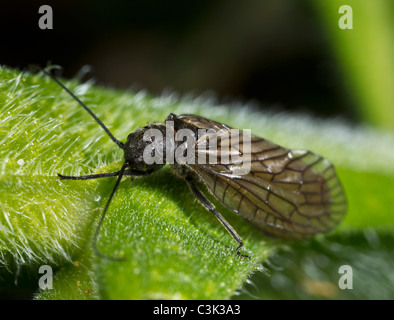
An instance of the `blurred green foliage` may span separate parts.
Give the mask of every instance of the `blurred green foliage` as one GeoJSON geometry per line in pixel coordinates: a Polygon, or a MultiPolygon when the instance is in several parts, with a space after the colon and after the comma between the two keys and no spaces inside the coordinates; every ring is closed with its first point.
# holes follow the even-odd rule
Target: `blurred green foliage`
{"type": "Polygon", "coordinates": [[[342,75],[346,80],[348,92],[355,97],[361,120],[383,128],[393,130],[394,126],[394,8],[394,2],[390,0],[371,1],[367,0],[350,0],[346,1],[334,0],[324,1],[312,0],[311,3],[315,5],[322,19],[322,25],[332,45],[331,49],[341,65],[342,75]],[[353,29],[340,29],[338,23],[339,19],[345,13],[339,13],[339,9],[343,4],[352,7],[353,19],[353,29]]]}
{"type": "Polygon", "coordinates": [[[242,299],[357,299],[365,300],[378,299],[394,299],[394,257],[392,253],[394,249],[393,243],[394,231],[377,233],[373,228],[368,228],[363,231],[351,232],[343,232],[339,235],[324,237],[318,237],[307,243],[295,244],[291,247],[284,247],[262,264],[271,273],[268,277],[261,273],[256,274],[243,288],[237,298],[242,299]],[[338,284],[342,275],[348,276],[348,273],[339,273],[340,266],[350,266],[352,270],[352,289],[340,289],[338,284]]]}

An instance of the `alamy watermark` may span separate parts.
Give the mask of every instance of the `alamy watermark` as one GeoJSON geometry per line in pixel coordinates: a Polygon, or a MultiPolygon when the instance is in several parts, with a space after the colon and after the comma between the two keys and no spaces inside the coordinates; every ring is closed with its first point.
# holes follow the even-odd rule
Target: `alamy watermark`
{"type": "Polygon", "coordinates": [[[338,284],[339,288],[343,290],[349,289],[352,290],[353,288],[353,270],[351,266],[347,265],[343,265],[339,267],[338,272],[339,274],[343,274],[342,275],[339,279],[338,284]]]}
{"type": "Polygon", "coordinates": [[[338,24],[339,28],[343,30],[348,29],[353,29],[353,11],[351,6],[347,5],[343,5],[339,7],[338,13],[343,15],[339,18],[338,24]]]}
{"type": "Polygon", "coordinates": [[[190,165],[199,164],[218,164],[231,166],[232,170],[232,174],[245,175],[249,173],[251,169],[251,130],[247,129],[243,130],[235,129],[199,129],[196,131],[186,128],[180,129],[175,132],[173,121],[167,120],[166,125],[165,137],[163,131],[155,128],[149,128],[144,132],[143,141],[148,142],[143,153],[143,160],[147,165],[168,163],[169,164],[186,164],[190,165]]]}
{"type": "Polygon", "coordinates": [[[53,289],[53,271],[51,266],[47,265],[41,265],[38,271],[39,274],[43,274],[39,279],[38,284],[40,289],[42,290],[49,289],[53,289]]]}
{"type": "Polygon", "coordinates": [[[43,30],[48,29],[53,29],[53,11],[51,6],[47,5],[43,5],[39,7],[38,13],[43,15],[41,16],[40,17],[38,23],[39,28],[43,30]]]}

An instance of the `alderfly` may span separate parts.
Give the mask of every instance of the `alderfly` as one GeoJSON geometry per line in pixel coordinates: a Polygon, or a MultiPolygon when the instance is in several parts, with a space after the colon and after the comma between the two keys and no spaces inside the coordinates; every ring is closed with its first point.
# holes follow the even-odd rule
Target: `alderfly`
{"type": "Polygon", "coordinates": [[[164,123],[153,123],[138,129],[130,134],[125,143],[118,140],[89,108],[54,76],[47,71],[42,70],[67,92],[91,115],[118,147],[124,150],[124,163],[119,171],[79,176],[67,176],[59,174],[60,179],[81,180],[116,177],[116,181],[102,213],[93,238],[93,250],[101,257],[120,261],[124,258],[111,258],[101,254],[97,248],[97,241],[101,226],[112,199],[123,177],[139,177],[151,175],[169,162],[175,173],[184,179],[197,199],[209,212],[213,213],[222,225],[238,244],[236,252],[240,258],[249,257],[240,253],[244,243],[235,230],[215,208],[214,204],[207,198],[201,185],[205,185],[216,199],[235,213],[243,217],[267,234],[276,237],[293,240],[301,240],[319,233],[329,232],[339,224],[346,211],[346,201],[343,189],[332,164],[324,158],[309,151],[287,149],[262,138],[252,135],[246,130],[235,130],[224,124],[200,116],[187,114],[180,115],[170,114],[164,123]],[[237,141],[235,148],[233,141],[237,141]]]}

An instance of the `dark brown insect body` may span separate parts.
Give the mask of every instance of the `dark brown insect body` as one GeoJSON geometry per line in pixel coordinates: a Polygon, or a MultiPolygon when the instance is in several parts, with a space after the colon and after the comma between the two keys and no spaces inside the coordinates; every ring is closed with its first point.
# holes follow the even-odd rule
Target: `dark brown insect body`
{"type": "MultiPolygon", "coordinates": [[[[194,180],[198,178],[220,202],[236,213],[249,220],[266,233],[278,237],[288,239],[301,239],[316,234],[330,231],[341,221],[346,210],[346,202],[342,187],[336,175],[333,165],[327,160],[311,152],[302,150],[292,150],[281,147],[267,140],[252,135],[251,146],[251,158],[252,166],[249,174],[241,176],[235,173],[237,165],[231,162],[215,164],[185,164],[180,171],[177,164],[173,165],[176,172],[185,178],[194,180]]],[[[174,121],[176,131],[185,127],[194,131],[198,129],[208,129],[229,131],[231,128],[221,123],[194,115],[183,115],[177,116],[172,114],[167,118],[174,121]]],[[[217,147],[220,149],[220,139],[217,147]]]]}
{"type": "MultiPolygon", "coordinates": [[[[318,233],[328,232],[337,226],[342,219],[346,210],[346,201],[342,187],[336,175],[333,165],[327,160],[309,151],[286,149],[264,139],[251,135],[249,155],[244,152],[245,145],[241,143],[236,149],[236,154],[248,156],[251,168],[247,174],[239,174],[240,164],[229,157],[227,161],[200,164],[196,162],[190,163],[171,163],[174,172],[186,180],[195,196],[205,208],[214,214],[239,245],[236,251],[239,256],[246,257],[239,253],[243,245],[241,238],[207,198],[200,188],[202,182],[217,200],[233,211],[251,222],[267,234],[277,237],[296,240],[306,238],[318,233]]],[[[129,135],[125,144],[117,140],[94,114],[74,95],[50,74],[44,71],[63,87],[68,92],[90,113],[116,144],[124,150],[125,162],[121,169],[117,172],[89,175],[77,177],[59,175],[61,179],[83,180],[117,176],[117,180],[100,220],[94,239],[94,249],[101,256],[96,247],[96,242],[101,225],[111,200],[123,176],[133,177],[150,175],[168,163],[169,157],[166,147],[168,143],[168,131],[174,138],[180,130],[187,129],[195,134],[195,143],[183,150],[185,154],[191,147],[196,158],[203,152],[207,157],[210,153],[206,148],[206,141],[198,136],[198,129],[209,129],[220,136],[217,142],[217,150],[221,151],[232,134],[231,128],[221,123],[195,115],[169,115],[165,123],[154,123],[139,129],[129,135]],[[155,145],[151,154],[158,153],[162,155],[163,163],[149,163],[144,157],[144,151],[155,140],[155,145]],[[163,140],[156,142],[153,134],[155,130],[163,135],[163,140]],[[148,131],[148,139],[143,139],[148,131]]],[[[178,147],[184,142],[175,140],[174,148],[178,147]]],[[[244,134],[241,130],[240,137],[244,134]]]]}

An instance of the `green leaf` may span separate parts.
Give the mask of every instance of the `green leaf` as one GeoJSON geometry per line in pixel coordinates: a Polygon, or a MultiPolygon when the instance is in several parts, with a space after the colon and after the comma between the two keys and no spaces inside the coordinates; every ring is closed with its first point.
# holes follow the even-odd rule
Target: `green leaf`
{"type": "Polygon", "coordinates": [[[73,262],[66,263],[57,269],[52,284],[52,289],[44,289],[36,293],[33,298],[40,300],[61,300],[65,299],[70,300],[93,300],[99,298],[96,284],[90,261],[91,250],[86,250],[86,252],[76,260],[73,262]]]}
{"type": "MultiPolygon", "coordinates": [[[[67,283],[78,283],[78,276],[69,271],[85,249],[91,245],[91,237],[95,227],[92,222],[101,212],[114,183],[113,178],[94,181],[59,181],[55,173],[75,175],[91,172],[115,171],[120,167],[122,154],[82,108],[49,79],[9,70],[1,69],[2,84],[1,133],[2,184],[1,251],[2,263],[11,270],[14,265],[28,264],[33,269],[39,264],[49,264],[59,268],[56,276],[57,288],[50,296],[44,292],[37,297],[74,298],[78,296],[70,291],[67,283]]],[[[246,250],[254,254],[252,260],[240,260],[235,253],[236,245],[216,220],[197,203],[188,190],[184,182],[174,177],[167,168],[145,180],[136,180],[134,188],[128,179],[121,184],[104,224],[99,240],[99,249],[109,256],[122,255],[128,257],[126,262],[111,263],[94,260],[92,270],[99,285],[99,297],[127,297],[132,298],[151,297],[184,298],[207,297],[225,298],[231,295],[259,265],[259,262],[272,250],[261,233],[253,234],[251,226],[247,225],[239,230],[251,235],[245,239],[246,250]],[[137,290],[130,290],[130,280],[137,285],[140,271],[145,281],[137,290]],[[184,281],[174,281],[174,271],[184,271],[184,281]],[[107,276],[118,275],[114,279],[106,280],[107,276]],[[111,286],[120,284],[120,288],[112,290],[111,286]],[[131,276],[125,283],[122,276],[131,276]],[[145,267],[148,260],[152,268],[145,267]],[[119,277],[118,268],[123,270],[119,277]],[[174,286],[166,286],[172,281],[174,286]]],[[[112,129],[115,135],[123,138],[136,127],[150,121],[152,116],[158,114],[159,119],[177,108],[172,97],[152,99],[142,92],[136,94],[128,92],[121,94],[112,90],[91,87],[87,84],[66,83],[111,127],[111,123],[116,123],[118,129],[112,129]],[[97,110],[96,103],[102,107],[101,111],[97,110]]],[[[239,223],[242,219],[233,217],[239,223]]]]}
{"type": "MultiPolygon", "coordinates": [[[[15,273],[19,265],[27,265],[33,271],[41,264],[49,264],[57,271],[52,291],[43,290],[36,299],[128,298],[137,299],[157,298],[164,299],[224,299],[233,296],[253,273],[261,269],[260,263],[284,243],[280,241],[269,239],[241,218],[216,203],[218,209],[234,227],[244,240],[244,253],[251,255],[253,259],[239,259],[235,253],[236,244],[215,218],[196,201],[184,182],[173,175],[168,166],[149,177],[136,179],[133,186],[128,178],[123,180],[105,218],[98,242],[99,251],[111,257],[125,257],[126,261],[114,262],[96,257],[91,251],[92,238],[98,218],[114,185],[114,178],[85,181],[59,181],[56,174],[75,175],[120,170],[123,154],[88,114],[51,79],[1,67],[0,72],[0,164],[1,211],[0,218],[0,263],[15,273]]],[[[212,96],[186,96],[181,98],[171,93],[154,98],[144,92],[118,91],[66,80],[66,85],[82,99],[104,122],[118,139],[124,141],[130,132],[147,123],[164,120],[170,112],[200,114],[238,128],[250,128],[254,134],[264,137],[286,147],[309,149],[328,158],[336,165],[349,200],[349,209],[344,222],[338,230],[338,236],[350,229],[361,230],[371,226],[378,228],[392,228],[394,223],[389,192],[394,183],[394,136],[361,127],[353,128],[337,119],[321,120],[304,115],[262,113],[247,105],[219,106],[212,96]]]]}
{"type": "Polygon", "coordinates": [[[185,182],[171,175],[170,170],[164,170],[147,178],[136,181],[135,186],[131,186],[130,181],[125,181],[119,191],[112,207],[111,215],[103,229],[103,234],[111,237],[101,236],[99,245],[107,256],[124,256],[127,260],[123,262],[99,261],[95,264],[100,290],[100,296],[107,299],[208,299],[214,297],[218,299],[228,298],[259,265],[262,257],[266,257],[271,250],[269,244],[260,233],[253,233],[254,229],[244,223],[240,217],[234,217],[221,207],[219,209],[229,217],[229,221],[245,239],[245,252],[253,256],[251,260],[241,260],[235,253],[236,244],[221,226],[213,215],[209,213],[194,199],[185,182]],[[133,279],[132,290],[128,279],[133,279]]]}

